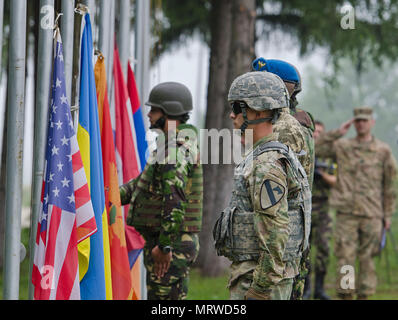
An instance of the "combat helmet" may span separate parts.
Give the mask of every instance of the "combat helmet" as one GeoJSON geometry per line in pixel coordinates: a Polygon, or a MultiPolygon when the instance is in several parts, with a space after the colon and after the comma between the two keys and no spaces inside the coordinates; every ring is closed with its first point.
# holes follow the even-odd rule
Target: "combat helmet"
{"type": "Polygon", "coordinates": [[[273,59],[265,59],[262,57],[256,59],[252,62],[252,66],[253,70],[258,71],[265,71],[273,73],[279,76],[283,81],[288,82],[295,84],[294,92],[293,92],[292,96],[297,95],[302,89],[302,85],[301,76],[297,68],[293,65],[287,62],[281,60],[273,59]]]}
{"type": "Polygon", "coordinates": [[[286,86],[280,77],[272,73],[266,72],[259,72],[255,71],[246,73],[236,78],[231,85],[228,96],[228,101],[235,109],[235,104],[239,104],[239,107],[243,114],[244,122],[240,128],[242,132],[246,129],[249,124],[255,124],[263,122],[271,121],[274,123],[277,119],[277,113],[274,112],[274,116],[255,120],[248,120],[246,109],[248,107],[256,111],[275,110],[288,107],[289,105],[289,95],[286,86]]]}
{"type": "MultiPolygon", "coordinates": [[[[185,121],[189,119],[189,112],[193,110],[192,101],[192,96],[188,88],[184,85],[180,83],[176,82],[165,82],[157,85],[151,90],[148,101],[144,104],[146,105],[159,108],[163,111],[165,115],[172,119],[176,119],[185,121]]],[[[158,121],[152,128],[163,128],[165,121],[165,117],[161,117],[158,121]]]]}

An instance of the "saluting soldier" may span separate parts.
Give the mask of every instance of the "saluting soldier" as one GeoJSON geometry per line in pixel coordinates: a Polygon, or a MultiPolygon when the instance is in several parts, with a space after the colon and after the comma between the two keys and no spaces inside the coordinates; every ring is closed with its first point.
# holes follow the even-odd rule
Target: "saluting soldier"
{"type": "Polygon", "coordinates": [[[366,299],[376,291],[377,279],[373,257],[381,241],[382,228],[389,229],[391,224],[391,218],[395,210],[395,203],[396,195],[394,185],[396,174],[396,163],[389,146],[372,135],[372,129],[375,124],[372,108],[368,107],[354,108],[354,118],[344,124],[338,129],[323,134],[316,142],[316,154],[325,157],[336,157],[337,165],[337,183],[331,192],[330,203],[337,211],[336,217],[335,250],[338,265],[337,292],[339,297],[343,299],[353,299],[355,292],[358,299],[366,299]],[[355,290],[350,286],[341,286],[341,277],[345,275],[341,268],[348,265],[355,269],[358,258],[360,271],[355,279],[355,290]],[[341,139],[348,131],[353,123],[356,131],[356,137],[348,139],[341,139]]]}

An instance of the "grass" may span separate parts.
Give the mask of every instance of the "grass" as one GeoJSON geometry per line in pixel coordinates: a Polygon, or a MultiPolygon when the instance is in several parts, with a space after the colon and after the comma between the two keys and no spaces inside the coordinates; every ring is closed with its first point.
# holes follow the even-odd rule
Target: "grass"
{"type": "MultiPolygon", "coordinates": [[[[393,300],[398,299],[398,250],[398,234],[398,215],[396,214],[392,221],[392,225],[391,229],[396,241],[397,248],[393,247],[392,239],[388,235],[386,246],[383,251],[381,256],[375,258],[376,269],[378,277],[378,284],[376,294],[369,298],[375,300],[393,300]]],[[[189,300],[225,300],[229,298],[229,293],[226,287],[228,280],[228,269],[221,277],[202,277],[198,269],[192,269],[190,275],[190,279],[188,297],[189,300]]],[[[29,229],[23,229],[21,235],[21,240],[27,249],[27,255],[20,267],[20,299],[24,300],[28,299],[29,270],[29,229]]],[[[336,260],[333,253],[333,238],[331,242],[330,260],[325,285],[326,292],[334,299],[336,299],[335,289],[336,267],[336,260]]],[[[3,293],[3,273],[0,268],[0,299],[2,299],[3,293]]]]}
{"type": "MultiPolygon", "coordinates": [[[[387,236],[386,246],[383,250],[381,256],[375,258],[375,262],[378,279],[378,284],[376,294],[370,297],[371,300],[394,300],[398,299],[398,251],[395,251],[393,245],[391,237],[387,236]]],[[[228,272],[224,275],[215,278],[203,277],[200,275],[199,271],[195,269],[191,271],[188,299],[193,300],[219,300],[228,299],[229,294],[226,287],[228,280],[228,272]]],[[[330,260],[328,268],[328,272],[325,281],[325,290],[332,299],[337,299],[335,290],[336,268],[336,259],[333,253],[333,238],[331,241],[330,260]]],[[[392,221],[392,225],[391,229],[398,249],[398,215],[396,214],[392,221]]]]}
{"type": "Polygon", "coordinates": [[[194,269],[190,271],[190,276],[189,289],[187,299],[190,300],[225,300],[229,299],[229,293],[226,286],[227,286],[228,278],[229,277],[227,272],[223,275],[219,277],[204,277],[200,275],[200,271],[198,269],[194,269]]]}

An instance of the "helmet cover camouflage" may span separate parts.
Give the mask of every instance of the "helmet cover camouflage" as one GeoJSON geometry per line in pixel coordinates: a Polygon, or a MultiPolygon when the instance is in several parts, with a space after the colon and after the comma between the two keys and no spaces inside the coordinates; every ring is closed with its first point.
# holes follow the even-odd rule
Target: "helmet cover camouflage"
{"type": "Polygon", "coordinates": [[[246,73],[236,78],[231,85],[228,96],[228,100],[230,103],[234,101],[244,101],[248,106],[250,108],[257,111],[271,110],[289,107],[289,95],[286,87],[281,78],[273,73],[255,71],[246,73]]]}

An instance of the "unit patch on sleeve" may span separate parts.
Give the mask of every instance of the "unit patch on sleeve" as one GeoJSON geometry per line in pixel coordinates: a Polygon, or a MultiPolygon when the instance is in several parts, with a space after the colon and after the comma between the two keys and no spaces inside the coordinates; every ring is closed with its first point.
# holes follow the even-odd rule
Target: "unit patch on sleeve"
{"type": "Polygon", "coordinates": [[[272,207],[278,203],[283,197],[285,193],[285,187],[278,183],[272,180],[268,179],[263,182],[263,183],[261,187],[260,194],[260,204],[262,209],[265,210],[272,207]]]}

